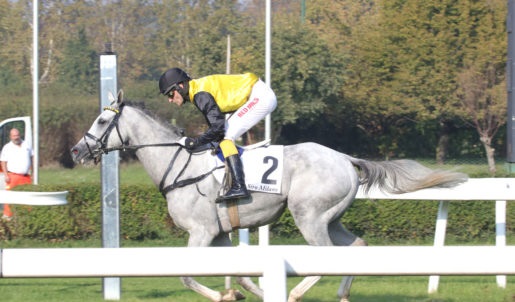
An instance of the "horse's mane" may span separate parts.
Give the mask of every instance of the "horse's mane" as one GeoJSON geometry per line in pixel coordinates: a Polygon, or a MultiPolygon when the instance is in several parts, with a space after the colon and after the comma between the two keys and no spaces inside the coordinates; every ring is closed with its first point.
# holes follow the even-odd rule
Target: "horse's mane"
{"type": "Polygon", "coordinates": [[[174,125],[173,125],[166,120],[159,116],[154,112],[147,109],[145,106],[144,102],[137,102],[124,100],[125,107],[126,106],[128,106],[141,112],[145,116],[149,119],[155,121],[167,129],[179,135],[181,134],[182,130],[183,129],[174,125]]]}

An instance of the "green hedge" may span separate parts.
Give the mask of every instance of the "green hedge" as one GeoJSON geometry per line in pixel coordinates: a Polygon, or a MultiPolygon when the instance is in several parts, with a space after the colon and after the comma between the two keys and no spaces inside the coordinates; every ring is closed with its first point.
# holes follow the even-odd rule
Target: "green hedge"
{"type": "MultiPolygon", "coordinates": [[[[69,191],[68,204],[60,206],[34,206],[12,205],[15,217],[11,222],[0,222],[0,240],[24,238],[50,240],[101,238],[101,214],[100,185],[90,185],[58,186],[19,186],[16,190],[33,191],[69,191]]],[[[381,242],[389,242],[399,240],[426,241],[433,238],[438,205],[438,201],[372,200],[357,200],[343,216],[342,221],[347,228],[359,236],[381,242]]],[[[121,235],[123,239],[139,240],[146,239],[161,239],[188,236],[185,232],[176,227],[168,214],[165,200],[154,186],[149,185],[129,186],[120,187],[121,213],[121,235]]],[[[450,203],[449,219],[447,229],[448,236],[454,240],[465,242],[487,240],[492,241],[495,236],[495,202],[491,201],[473,202],[458,201],[450,203]]],[[[295,237],[300,235],[289,212],[287,210],[271,228],[272,236],[295,237]]],[[[507,235],[512,234],[515,217],[512,204],[508,202],[507,235]]]]}
{"type": "MultiPolygon", "coordinates": [[[[346,212],[342,218],[343,225],[355,234],[366,239],[385,243],[399,241],[426,242],[434,239],[435,224],[439,203],[438,201],[379,200],[356,200],[346,212]]],[[[495,238],[495,201],[489,201],[471,202],[461,201],[450,202],[446,237],[456,242],[485,241],[493,242],[495,238]]],[[[274,234],[282,236],[297,236],[298,234],[292,217],[287,212],[271,228],[274,234]]],[[[507,235],[511,235],[514,231],[511,227],[515,221],[514,206],[508,202],[507,235]]]]}
{"type": "MultiPolygon", "coordinates": [[[[48,240],[101,238],[101,185],[84,184],[71,187],[55,186],[36,186],[30,185],[17,187],[16,190],[27,191],[68,191],[68,205],[50,206],[37,206],[11,205],[15,219],[9,222],[3,222],[0,228],[0,239],[26,238],[48,240]]],[[[164,238],[171,236],[185,236],[184,232],[175,227],[168,213],[165,200],[156,188],[152,186],[120,186],[121,213],[120,218],[121,238],[134,240],[164,238]]]]}

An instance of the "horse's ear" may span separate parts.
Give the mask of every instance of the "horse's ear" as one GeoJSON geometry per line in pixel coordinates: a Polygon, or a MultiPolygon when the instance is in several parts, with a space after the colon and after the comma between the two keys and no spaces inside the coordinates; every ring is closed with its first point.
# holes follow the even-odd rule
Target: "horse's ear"
{"type": "Polygon", "coordinates": [[[122,102],[123,104],[123,91],[121,88],[118,93],[117,105],[118,104],[119,106],[122,102]]]}
{"type": "Polygon", "coordinates": [[[116,98],[115,97],[111,91],[109,91],[108,94],[108,100],[110,103],[110,105],[112,105],[116,102],[116,98]]]}

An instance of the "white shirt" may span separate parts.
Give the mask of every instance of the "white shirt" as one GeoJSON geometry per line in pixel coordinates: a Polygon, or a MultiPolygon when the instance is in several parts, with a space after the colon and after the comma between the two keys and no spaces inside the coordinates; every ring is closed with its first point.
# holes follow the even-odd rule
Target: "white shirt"
{"type": "Polygon", "coordinates": [[[29,145],[24,141],[22,141],[21,145],[16,145],[11,141],[4,146],[0,155],[0,161],[4,161],[7,162],[7,170],[14,173],[21,174],[28,174],[31,166],[33,151],[29,145]]]}

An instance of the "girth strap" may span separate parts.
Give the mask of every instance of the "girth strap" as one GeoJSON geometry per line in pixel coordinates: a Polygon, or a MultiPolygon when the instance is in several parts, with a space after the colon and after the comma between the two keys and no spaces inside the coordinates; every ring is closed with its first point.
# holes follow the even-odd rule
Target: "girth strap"
{"type": "MultiPolygon", "coordinates": [[[[166,197],[166,194],[174,189],[184,187],[189,185],[194,184],[204,179],[215,171],[216,169],[223,168],[222,166],[213,168],[208,172],[195,177],[182,180],[178,180],[183,174],[191,159],[192,153],[188,152],[189,155],[187,160],[183,167],[174,180],[172,184],[165,186],[165,181],[168,175],[171,171],[176,160],[180,152],[184,148],[178,148],[171,160],[169,165],[163,176],[159,186],[159,189],[162,195],[166,197]]],[[[201,192],[198,193],[202,194],[201,192]]]]}

